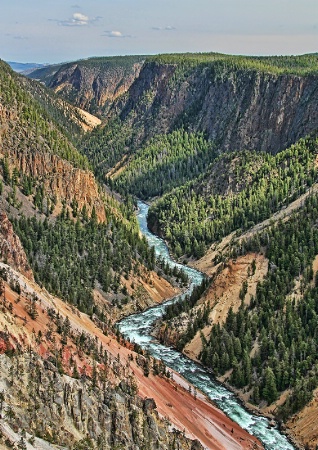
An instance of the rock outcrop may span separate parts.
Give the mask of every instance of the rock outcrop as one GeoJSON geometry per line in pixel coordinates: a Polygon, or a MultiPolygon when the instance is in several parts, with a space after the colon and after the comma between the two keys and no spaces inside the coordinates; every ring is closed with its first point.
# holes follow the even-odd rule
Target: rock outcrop
{"type": "Polygon", "coordinates": [[[143,63],[144,57],[134,56],[129,56],[125,57],[103,58],[94,58],[87,61],[80,61],[63,65],[60,68],[46,84],[64,98],[77,106],[94,114],[105,114],[115,99],[116,99],[127,91],[138,76],[143,63]]]}
{"type": "Polygon", "coordinates": [[[217,143],[220,151],[228,151],[248,149],[275,153],[287,147],[302,137],[316,130],[318,126],[318,93],[316,76],[299,76],[287,74],[279,75],[251,70],[233,69],[225,66],[222,70],[212,63],[199,65],[188,69],[185,74],[176,64],[161,64],[157,62],[147,62],[143,67],[138,78],[133,84],[125,97],[115,102],[116,111],[120,111],[121,119],[139,132],[136,136],[141,141],[157,134],[168,132],[180,126],[185,126],[192,131],[202,131],[211,139],[217,143]]]}
{"type": "Polygon", "coordinates": [[[22,150],[13,149],[9,155],[9,163],[12,168],[17,168],[20,174],[27,175],[40,182],[44,188],[46,195],[56,198],[57,206],[64,202],[69,205],[76,200],[80,211],[85,204],[88,214],[90,215],[94,207],[99,221],[105,221],[106,217],[105,212],[105,206],[103,202],[94,176],[92,172],[76,168],[72,164],[56,155],[44,152],[37,152],[35,153],[30,150],[22,150]]]}
{"type": "Polygon", "coordinates": [[[14,233],[12,225],[7,216],[4,212],[0,212],[0,257],[2,261],[9,265],[13,268],[21,273],[25,276],[30,280],[34,280],[32,271],[30,267],[24,250],[20,241],[19,237],[14,233]]]}
{"type": "MultiPolygon", "coordinates": [[[[167,423],[159,418],[155,406],[147,399],[143,400],[134,394],[125,391],[125,387],[116,389],[106,385],[104,390],[93,388],[91,380],[83,378],[78,380],[60,374],[54,365],[41,359],[38,355],[33,353],[10,358],[5,355],[0,355],[1,373],[0,385],[6,385],[5,397],[0,406],[5,411],[6,429],[17,432],[24,429],[24,435],[35,436],[51,443],[61,445],[71,449],[77,441],[78,448],[106,450],[111,448],[134,449],[142,448],[167,450],[171,448],[181,448],[187,450],[204,448],[196,441],[192,442],[179,432],[173,433],[169,431],[167,423]],[[177,447],[171,447],[174,442],[177,447]]],[[[0,420],[2,427],[2,437],[4,429],[4,421],[0,420]]]]}

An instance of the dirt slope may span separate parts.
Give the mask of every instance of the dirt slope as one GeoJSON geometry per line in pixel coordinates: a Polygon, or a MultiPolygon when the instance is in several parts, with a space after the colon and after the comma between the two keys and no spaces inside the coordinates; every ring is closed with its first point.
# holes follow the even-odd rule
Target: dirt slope
{"type": "MultiPolygon", "coordinates": [[[[6,302],[13,305],[0,315],[0,325],[2,329],[6,328],[9,333],[16,337],[18,343],[25,346],[29,344],[44,356],[49,352],[51,343],[44,338],[40,343],[34,339],[41,329],[42,337],[50,321],[46,313],[48,307],[58,311],[61,317],[69,317],[71,329],[87,333],[95,339],[115,358],[119,358],[122,365],[127,367],[129,372],[133,374],[136,378],[140,395],[145,398],[152,397],[155,401],[160,415],[168,418],[175,428],[185,431],[188,436],[198,438],[207,449],[227,449],[262,448],[260,444],[218,410],[200,394],[196,398],[188,391],[188,384],[182,378],[175,375],[173,380],[151,375],[145,378],[142,368],[136,362],[137,356],[124,343],[120,344],[115,337],[109,334],[106,336],[89,317],[79,312],[67,305],[59,299],[53,297],[34,283],[1,263],[10,273],[9,277],[19,279],[23,291],[20,302],[16,303],[18,295],[14,293],[6,285],[6,302]],[[38,317],[33,321],[25,311],[26,303],[23,296],[29,296],[35,294],[39,300],[37,305],[38,317]],[[12,307],[12,314],[8,311],[12,307]]],[[[73,354],[77,361],[79,372],[84,371],[83,366],[88,362],[79,358],[77,348],[68,340],[68,351],[63,357],[67,359],[67,354],[73,354]]]]}

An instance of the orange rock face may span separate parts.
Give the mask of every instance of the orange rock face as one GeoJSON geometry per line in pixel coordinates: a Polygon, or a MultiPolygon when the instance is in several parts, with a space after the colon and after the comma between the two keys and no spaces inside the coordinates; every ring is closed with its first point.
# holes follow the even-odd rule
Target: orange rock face
{"type": "Polygon", "coordinates": [[[7,216],[3,211],[0,215],[0,256],[1,260],[5,262],[18,271],[25,275],[29,280],[33,280],[33,273],[30,267],[25,253],[21,243],[19,237],[14,233],[12,225],[7,216]]]}
{"type": "Polygon", "coordinates": [[[92,172],[76,168],[72,164],[56,155],[45,152],[38,152],[34,153],[29,150],[13,150],[10,154],[10,165],[17,168],[21,174],[25,174],[43,182],[44,189],[46,194],[51,196],[55,196],[57,200],[57,206],[61,205],[62,201],[65,201],[67,205],[71,204],[73,200],[77,201],[79,210],[86,204],[87,212],[90,215],[94,206],[99,221],[103,222],[106,218],[104,205],[100,196],[95,178],[92,172]]]}

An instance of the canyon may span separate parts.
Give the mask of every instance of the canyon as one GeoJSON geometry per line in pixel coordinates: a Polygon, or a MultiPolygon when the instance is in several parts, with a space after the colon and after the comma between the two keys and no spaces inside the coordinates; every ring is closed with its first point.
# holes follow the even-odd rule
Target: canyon
{"type": "MultiPolygon", "coordinates": [[[[303,342],[298,364],[298,344],[292,343],[285,352],[296,346],[294,359],[283,357],[287,370],[297,372],[297,386],[280,376],[282,370],[274,358],[283,354],[282,337],[276,336],[268,345],[261,341],[266,333],[255,322],[250,335],[239,337],[242,347],[250,338],[252,347],[240,351],[235,326],[254,312],[262,286],[279,271],[276,297],[282,306],[263,319],[263,328],[270,324],[274,336],[276,318],[299,305],[301,321],[313,314],[311,296],[316,286],[316,249],[306,225],[293,225],[305,214],[312,223],[313,237],[316,230],[314,214],[317,185],[317,56],[270,58],[207,54],[196,54],[94,58],[37,69],[24,78],[0,63],[0,207],[1,305],[0,368],[0,448],[65,448],[198,449],[281,448],[263,443],[229,418],[203,393],[143,345],[133,341],[134,331],[124,337],[118,330],[137,313],[161,311],[161,303],[186,291],[188,281],[157,257],[149,242],[141,235],[136,216],[136,195],[150,202],[150,229],[165,238],[175,259],[205,274],[206,288],[198,300],[184,298],[184,303],[156,325],[157,337],[166,344],[175,346],[196,362],[209,362],[209,369],[252,410],[271,418],[265,431],[270,437],[276,418],[297,447],[314,449],[318,439],[315,423],[317,387],[314,342],[303,342]],[[225,373],[217,373],[218,355],[211,347],[214,334],[226,331],[233,316],[233,330],[228,331],[237,351],[225,373]],[[283,226],[292,228],[295,242],[300,243],[295,269],[286,254],[278,258],[279,245],[270,246],[283,226]],[[254,364],[247,385],[234,377],[248,360],[254,364]],[[150,196],[145,187],[158,183],[160,189],[150,196]],[[278,380],[271,397],[266,382],[278,380]],[[297,390],[306,393],[304,400],[294,396],[297,390]],[[143,177],[140,187],[131,174],[143,177]],[[228,227],[233,211],[238,214],[228,227]],[[311,251],[307,250],[307,242],[313,242],[311,251]],[[261,350],[264,361],[257,359],[261,350]]],[[[262,295],[273,304],[270,290],[262,295]]]]}

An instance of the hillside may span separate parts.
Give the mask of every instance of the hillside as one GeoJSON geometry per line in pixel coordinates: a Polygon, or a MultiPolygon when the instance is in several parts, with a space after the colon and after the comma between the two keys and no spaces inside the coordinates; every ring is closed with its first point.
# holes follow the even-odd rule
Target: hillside
{"type": "Polygon", "coordinates": [[[0,133],[2,150],[4,153],[10,148],[28,148],[32,147],[34,153],[45,150],[50,153],[66,159],[76,166],[84,169],[88,167],[88,162],[67,139],[52,118],[38,102],[30,94],[25,88],[23,78],[11,71],[7,65],[0,61],[0,87],[1,109],[0,113],[1,125],[0,133]]]}
{"type": "Polygon", "coordinates": [[[125,93],[138,76],[140,70],[145,56],[125,56],[123,57],[108,57],[92,58],[49,67],[36,70],[30,73],[29,77],[43,82],[48,87],[52,89],[63,98],[78,107],[98,116],[105,115],[115,99],[125,93]]]}
{"type": "Polygon", "coordinates": [[[105,125],[83,142],[82,149],[92,162],[98,174],[104,176],[117,164],[134,154],[141,146],[146,147],[152,139],[182,129],[190,133],[202,132],[205,138],[213,143],[217,152],[249,150],[258,152],[263,151],[274,154],[288,147],[299,139],[317,130],[318,119],[317,102],[317,55],[308,55],[292,57],[252,58],[215,54],[161,55],[147,58],[140,71],[139,75],[126,93],[114,101],[105,125]]]}
{"type": "Polygon", "coordinates": [[[148,225],[167,240],[176,256],[201,257],[212,243],[237,230],[245,230],[269,217],[274,213],[287,205],[304,192],[317,180],[317,139],[309,138],[301,140],[288,149],[281,152],[274,156],[265,153],[247,152],[238,152],[222,155],[211,164],[202,175],[195,180],[167,194],[152,204],[148,216],[148,225]]]}
{"type": "MultiPolygon", "coordinates": [[[[64,133],[64,128],[55,124],[55,103],[43,107],[36,101],[41,92],[37,84],[30,83],[12,72],[3,64],[1,73],[2,79],[1,90],[3,94],[1,104],[2,118],[1,147],[1,207],[14,217],[14,226],[22,240],[37,281],[53,293],[59,295],[82,310],[103,318],[106,312],[109,321],[114,322],[124,315],[144,309],[173,295],[184,282],[182,276],[165,273],[157,263],[153,252],[139,235],[136,219],[133,214],[132,205],[120,203],[98,185],[92,173],[88,169],[88,163],[64,133]]],[[[64,103],[60,103],[61,112],[64,103]]],[[[42,97],[41,104],[47,97],[42,97]]]]}
{"type": "Polygon", "coordinates": [[[1,247],[6,242],[8,250],[5,257],[11,266],[0,262],[0,305],[1,309],[0,358],[1,364],[0,391],[0,444],[5,448],[46,448],[98,449],[119,448],[175,449],[196,450],[204,449],[201,444],[218,449],[227,448],[243,449],[262,448],[259,443],[217,410],[199,393],[195,398],[185,386],[185,382],[175,374],[173,378],[170,372],[160,363],[114,334],[110,326],[100,321],[95,315],[91,318],[51,294],[35,283],[29,269],[26,277],[19,272],[22,261],[26,261],[26,256],[6,217],[0,235],[1,247]]]}
{"type": "Polygon", "coordinates": [[[200,300],[194,303],[188,302],[170,307],[159,327],[159,335],[164,342],[175,345],[210,368],[218,378],[236,390],[243,400],[259,408],[263,413],[272,414],[286,422],[300,443],[314,449],[318,441],[317,429],[313,428],[313,418],[317,413],[316,402],[311,400],[318,385],[315,340],[317,329],[316,317],[317,263],[317,190],[301,202],[295,202],[294,211],[272,217],[259,232],[256,226],[254,231],[242,236],[238,233],[225,239],[206,257],[195,264],[211,274],[211,284],[200,300]],[[307,413],[307,421],[303,420],[307,413]]]}

